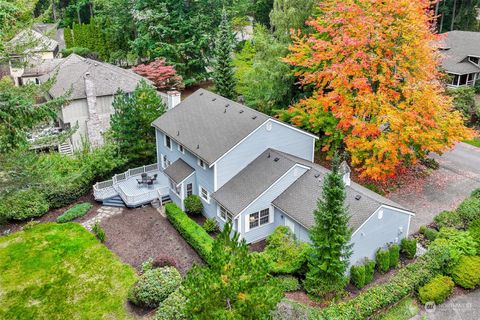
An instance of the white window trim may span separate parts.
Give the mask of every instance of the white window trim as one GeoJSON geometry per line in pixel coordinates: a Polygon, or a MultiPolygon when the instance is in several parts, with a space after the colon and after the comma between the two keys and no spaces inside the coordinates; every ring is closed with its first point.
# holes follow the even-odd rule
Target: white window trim
{"type": "Polygon", "coordinates": [[[251,230],[255,230],[262,227],[266,226],[274,222],[273,210],[272,207],[267,207],[269,208],[264,208],[250,213],[245,216],[245,232],[247,232],[251,230]],[[257,213],[259,214],[258,219],[259,225],[255,227],[250,228],[250,215],[257,213]],[[264,210],[268,210],[268,222],[263,224],[260,224],[261,216],[261,211],[263,211],[264,210]]]}
{"type": "Polygon", "coordinates": [[[187,193],[188,191],[188,185],[190,184],[192,186],[191,191],[192,195],[194,195],[193,190],[193,183],[187,183],[185,186],[185,197],[188,197],[187,193]]]}
{"type": "Polygon", "coordinates": [[[185,154],[185,149],[181,144],[177,144],[177,147],[178,151],[182,153],[183,154],[185,154]]]}
{"type": "Polygon", "coordinates": [[[227,222],[228,214],[230,214],[231,218],[230,220],[233,224],[234,219],[233,214],[227,210],[227,209],[220,205],[218,205],[217,215],[223,222],[227,222]],[[221,211],[222,207],[225,211],[226,213],[226,218],[224,219],[221,215],[221,211]]]}
{"type": "Polygon", "coordinates": [[[197,158],[197,162],[198,166],[199,166],[205,170],[206,170],[207,166],[204,160],[203,160],[199,158],[197,158]],[[201,164],[202,162],[203,164],[203,165],[201,164]]]}
{"type": "Polygon", "coordinates": [[[204,187],[200,185],[199,186],[199,190],[198,188],[200,198],[207,203],[210,204],[210,192],[204,187]],[[206,200],[203,196],[202,189],[204,189],[207,193],[207,198],[206,200]]]}
{"type": "Polygon", "coordinates": [[[181,199],[183,199],[182,194],[183,185],[181,184],[176,185],[174,181],[170,179],[169,178],[170,183],[169,184],[170,190],[172,190],[174,194],[178,196],[181,199]],[[180,187],[180,193],[177,193],[176,187],[180,187]],[[172,188],[172,185],[176,186],[174,187],[176,188],[172,188]]]}
{"type": "Polygon", "coordinates": [[[171,137],[167,136],[169,135],[164,134],[164,146],[168,149],[172,151],[172,141],[171,137]],[[170,147],[167,146],[167,137],[169,138],[170,142],[170,147]]]}

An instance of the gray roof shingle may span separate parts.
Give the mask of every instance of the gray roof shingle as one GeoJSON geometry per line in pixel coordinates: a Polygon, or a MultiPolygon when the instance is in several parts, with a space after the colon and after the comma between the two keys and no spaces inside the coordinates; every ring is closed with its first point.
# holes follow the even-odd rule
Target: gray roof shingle
{"type": "Polygon", "coordinates": [[[463,74],[480,72],[480,68],[464,59],[468,56],[480,56],[480,32],[458,31],[451,31],[444,34],[445,38],[439,43],[439,48],[442,49],[441,53],[443,57],[442,60],[442,67],[448,72],[459,74],[463,74]]]}
{"type": "Polygon", "coordinates": [[[295,162],[285,157],[278,151],[272,149],[268,149],[250,163],[247,167],[242,170],[212,195],[212,197],[234,215],[238,214],[277,180],[295,165],[295,162]]]}
{"type": "MultiPolygon", "coordinates": [[[[314,223],[313,212],[317,206],[317,201],[322,191],[323,179],[329,170],[319,165],[286,153],[271,149],[267,150],[259,156],[211,196],[234,215],[238,214],[290,169],[297,164],[310,168],[271,203],[290,216],[306,228],[310,228],[314,223]],[[277,157],[279,161],[274,161],[277,157]]],[[[400,205],[358,184],[352,182],[350,186],[346,186],[346,203],[351,214],[350,223],[351,228],[355,230],[373,214],[380,206],[385,205],[409,211],[400,205]],[[358,195],[362,196],[357,200],[358,195]]]]}
{"type": "Polygon", "coordinates": [[[164,114],[153,122],[153,126],[166,134],[210,165],[266,121],[269,117],[262,113],[203,89],[199,89],[174,108],[164,114]]]}
{"type": "Polygon", "coordinates": [[[169,177],[177,184],[181,183],[184,179],[191,175],[195,170],[183,160],[179,158],[164,170],[164,173],[169,177]]]}
{"type": "Polygon", "coordinates": [[[75,54],[71,54],[66,58],[51,71],[39,78],[42,83],[53,77],[56,77],[56,81],[50,89],[49,94],[53,97],[58,97],[64,95],[71,89],[71,93],[68,98],[72,100],[77,99],[81,99],[86,97],[84,76],[88,71],[90,78],[94,83],[97,96],[106,96],[113,95],[120,89],[126,92],[133,92],[140,81],[144,80],[148,83],[152,82],[128,70],[105,63],[81,57],[75,54]]]}
{"type": "Polygon", "coordinates": [[[24,30],[20,32],[16,35],[7,43],[9,48],[14,51],[20,50],[24,52],[12,52],[15,53],[44,52],[51,51],[55,51],[58,46],[58,42],[39,32],[30,28],[29,30],[24,30]]]}

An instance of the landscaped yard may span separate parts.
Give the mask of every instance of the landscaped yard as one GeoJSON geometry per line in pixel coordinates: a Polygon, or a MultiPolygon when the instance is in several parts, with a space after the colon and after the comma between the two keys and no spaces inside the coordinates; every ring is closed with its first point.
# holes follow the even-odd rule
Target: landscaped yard
{"type": "Polygon", "coordinates": [[[126,308],[126,297],[129,286],[135,282],[136,276],[133,268],[123,263],[91,234],[79,224],[73,223],[59,224],[48,223],[35,226],[27,230],[14,233],[0,238],[0,319],[123,319],[131,317],[126,308]]]}

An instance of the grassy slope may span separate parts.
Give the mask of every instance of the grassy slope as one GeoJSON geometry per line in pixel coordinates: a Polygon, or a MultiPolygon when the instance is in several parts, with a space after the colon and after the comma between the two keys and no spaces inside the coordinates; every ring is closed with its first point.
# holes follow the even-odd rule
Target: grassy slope
{"type": "Polygon", "coordinates": [[[128,288],[135,280],[135,272],[131,267],[120,262],[117,257],[95,239],[96,238],[77,223],[58,224],[50,223],[38,225],[28,230],[15,233],[0,239],[0,319],[122,319],[130,318],[125,308],[126,295],[128,288]]]}

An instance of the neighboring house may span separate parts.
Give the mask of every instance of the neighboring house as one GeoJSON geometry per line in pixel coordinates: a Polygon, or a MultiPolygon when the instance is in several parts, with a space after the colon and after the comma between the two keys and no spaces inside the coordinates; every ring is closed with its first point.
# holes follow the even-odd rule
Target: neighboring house
{"type": "Polygon", "coordinates": [[[480,32],[460,31],[451,31],[444,34],[445,38],[440,43],[439,48],[443,56],[442,63],[442,67],[450,76],[450,82],[448,83],[448,87],[470,86],[474,86],[476,82],[480,82],[480,32]]]}
{"type": "MultiPolygon", "coordinates": [[[[66,58],[45,60],[37,66],[26,68],[22,77],[22,83],[30,82],[43,83],[53,78],[54,82],[48,92],[47,100],[64,96],[69,100],[68,104],[62,107],[58,114],[56,126],[60,132],[73,128],[77,128],[69,140],[58,147],[60,152],[69,153],[73,150],[81,149],[85,137],[92,146],[98,146],[103,144],[103,133],[110,128],[110,116],[114,111],[112,105],[114,96],[119,89],[127,93],[132,93],[141,80],[150,81],[128,70],[105,63],[81,57],[76,54],[72,54],[66,58]]],[[[180,101],[179,92],[174,92],[169,95],[159,93],[166,103],[172,105],[180,101]]]]}
{"type": "MultiPolygon", "coordinates": [[[[161,182],[153,189],[144,188],[143,195],[150,193],[153,197],[143,199],[145,204],[157,197],[165,201],[168,197],[184,210],[184,199],[188,196],[194,194],[199,196],[204,206],[204,216],[215,218],[221,227],[228,221],[232,221],[233,227],[248,244],[266,238],[279,225],[289,226],[299,240],[309,241],[308,230],[314,223],[313,212],[322,189],[322,180],[329,170],[313,163],[316,137],[311,134],[203,89],[200,89],[152,123],[156,130],[158,165],[149,169],[156,172],[161,182]]],[[[347,195],[347,204],[351,215],[350,224],[353,230],[354,254],[350,260],[355,263],[366,257],[373,258],[377,249],[389,243],[396,243],[407,236],[412,212],[389,200],[357,184],[350,182],[348,166],[344,164],[343,169],[347,195]]],[[[129,207],[142,204],[133,197],[141,192],[142,187],[138,187],[133,175],[148,169],[144,168],[130,170],[127,174],[117,175],[113,180],[95,185],[94,192],[97,201],[118,195],[129,207]],[[111,193],[105,187],[103,197],[100,186],[109,186],[111,193]]]]}

